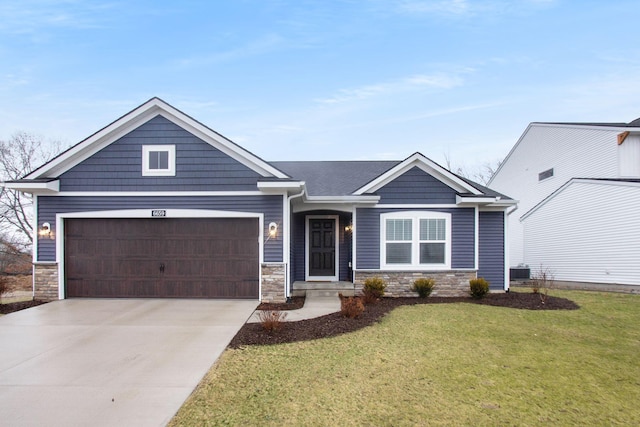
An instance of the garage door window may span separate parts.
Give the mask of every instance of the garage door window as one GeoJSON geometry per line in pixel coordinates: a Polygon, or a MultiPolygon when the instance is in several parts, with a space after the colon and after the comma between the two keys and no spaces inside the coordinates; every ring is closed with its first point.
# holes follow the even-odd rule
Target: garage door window
{"type": "Polygon", "coordinates": [[[175,145],[149,145],[142,148],[142,162],[143,166],[142,170],[143,176],[175,176],[175,145]]]}

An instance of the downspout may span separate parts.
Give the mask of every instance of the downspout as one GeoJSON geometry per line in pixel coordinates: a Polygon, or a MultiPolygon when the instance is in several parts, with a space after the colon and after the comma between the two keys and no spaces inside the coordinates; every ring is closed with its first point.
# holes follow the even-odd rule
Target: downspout
{"type": "Polygon", "coordinates": [[[507,294],[510,290],[510,277],[509,254],[509,243],[508,228],[509,216],[513,213],[519,208],[517,204],[513,206],[505,211],[504,220],[504,245],[505,249],[504,253],[505,277],[505,282],[504,287],[507,294]]]}
{"type": "Polygon", "coordinates": [[[290,251],[291,235],[291,201],[296,198],[301,197],[305,194],[304,184],[302,190],[300,193],[292,195],[287,197],[287,217],[285,234],[287,239],[283,242],[286,246],[285,254],[286,254],[288,258],[286,261],[285,288],[285,296],[288,301],[291,296],[290,293],[291,282],[290,284],[291,255],[290,251]]]}

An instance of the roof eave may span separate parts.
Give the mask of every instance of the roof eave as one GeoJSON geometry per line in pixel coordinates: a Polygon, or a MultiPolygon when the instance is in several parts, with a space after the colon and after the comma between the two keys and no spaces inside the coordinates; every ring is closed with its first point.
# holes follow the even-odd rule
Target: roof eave
{"type": "Polygon", "coordinates": [[[41,195],[48,195],[55,194],[59,193],[60,185],[60,180],[52,180],[44,182],[22,181],[13,181],[1,183],[3,187],[25,193],[41,195]]]}

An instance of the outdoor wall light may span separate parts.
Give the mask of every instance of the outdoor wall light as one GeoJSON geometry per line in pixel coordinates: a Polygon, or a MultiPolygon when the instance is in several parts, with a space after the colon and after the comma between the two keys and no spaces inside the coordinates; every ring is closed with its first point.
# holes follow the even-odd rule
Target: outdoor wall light
{"type": "Polygon", "coordinates": [[[269,237],[272,238],[276,237],[277,234],[278,224],[274,222],[271,222],[269,225],[269,237]]]}
{"type": "Polygon", "coordinates": [[[51,232],[51,226],[49,222],[44,222],[39,229],[38,233],[40,237],[45,238],[50,238],[52,233],[51,232]]]}

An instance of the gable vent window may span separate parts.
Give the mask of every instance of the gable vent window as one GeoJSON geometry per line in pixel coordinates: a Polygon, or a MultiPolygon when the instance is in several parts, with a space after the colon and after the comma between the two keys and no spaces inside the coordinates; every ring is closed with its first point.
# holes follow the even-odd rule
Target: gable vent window
{"type": "Polygon", "coordinates": [[[142,147],[142,176],[175,176],[175,145],[150,145],[142,147]]]}
{"type": "Polygon", "coordinates": [[[541,181],[542,181],[549,178],[554,176],[554,169],[552,168],[547,170],[546,170],[538,174],[538,180],[541,181]]]}

